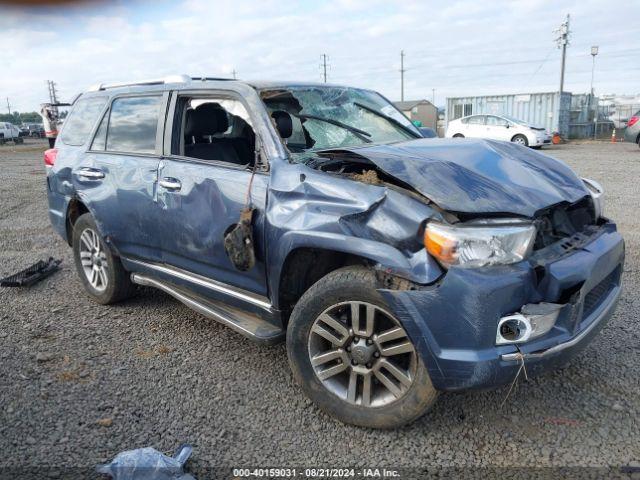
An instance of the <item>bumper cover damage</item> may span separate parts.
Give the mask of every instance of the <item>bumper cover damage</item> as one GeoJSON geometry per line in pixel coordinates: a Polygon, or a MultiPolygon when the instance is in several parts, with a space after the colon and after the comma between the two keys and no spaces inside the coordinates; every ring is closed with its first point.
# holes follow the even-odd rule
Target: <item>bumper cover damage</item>
{"type": "Polygon", "coordinates": [[[605,323],[614,310],[621,290],[621,276],[624,259],[624,243],[613,223],[605,223],[591,238],[589,243],[560,256],[551,248],[538,254],[535,262],[526,261],[511,265],[475,269],[453,268],[436,284],[418,290],[400,290],[380,289],[381,293],[393,311],[403,323],[429,371],[434,386],[440,390],[455,390],[496,387],[512,381],[521,364],[520,351],[524,356],[528,373],[534,375],[561,365],[582,349],[605,323]],[[555,324],[549,332],[538,338],[518,345],[496,345],[496,329],[500,318],[520,311],[526,304],[548,303],[561,304],[555,324]]]}

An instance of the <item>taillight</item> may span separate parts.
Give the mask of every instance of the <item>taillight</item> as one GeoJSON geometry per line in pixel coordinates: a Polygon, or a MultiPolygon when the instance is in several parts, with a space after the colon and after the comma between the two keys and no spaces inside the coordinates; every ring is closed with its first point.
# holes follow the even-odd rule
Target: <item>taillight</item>
{"type": "Polygon", "coordinates": [[[44,162],[46,166],[50,167],[54,165],[57,156],[58,150],[55,148],[51,149],[49,149],[44,152],[44,162]]]}
{"type": "Polygon", "coordinates": [[[632,126],[640,120],[640,116],[632,116],[629,120],[627,124],[627,127],[631,127],[632,126]]]}

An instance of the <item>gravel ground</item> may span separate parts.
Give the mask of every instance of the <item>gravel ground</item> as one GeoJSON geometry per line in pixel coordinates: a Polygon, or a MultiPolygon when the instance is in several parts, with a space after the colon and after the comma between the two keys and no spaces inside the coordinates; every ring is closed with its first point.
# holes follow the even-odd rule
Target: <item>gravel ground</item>
{"type": "Polygon", "coordinates": [[[77,467],[90,468],[124,450],[150,445],[169,453],[182,442],[191,442],[195,450],[188,467],[201,479],[227,477],[231,467],[295,466],[496,467],[568,467],[640,466],[640,402],[638,317],[640,313],[640,214],[640,149],[630,144],[574,144],[548,147],[545,151],[570,163],[581,175],[600,180],[607,193],[607,214],[616,220],[627,242],[627,261],[624,273],[625,289],[615,316],[593,343],[565,369],[520,384],[501,408],[507,390],[442,395],[433,410],[408,427],[391,431],[374,431],[339,424],[315,408],[292,382],[284,346],[261,347],[226,328],[195,313],[163,293],[143,289],[137,298],[109,308],[91,303],[75,274],[70,248],[53,232],[48,219],[42,154],[44,143],[32,142],[24,146],[0,145],[0,276],[8,275],[48,255],[63,259],[63,270],[28,289],[0,289],[0,466],[48,466],[47,476],[65,478],[77,467]],[[213,474],[213,467],[226,467],[213,474]]]}

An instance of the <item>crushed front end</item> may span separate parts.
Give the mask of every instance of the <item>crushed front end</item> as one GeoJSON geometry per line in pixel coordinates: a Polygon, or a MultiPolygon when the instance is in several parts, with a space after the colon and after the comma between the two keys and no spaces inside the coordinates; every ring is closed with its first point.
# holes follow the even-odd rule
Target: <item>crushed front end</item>
{"type": "Polygon", "coordinates": [[[524,362],[529,377],[564,364],[587,344],[602,327],[615,309],[621,290],[621,277],[624,261],[624,241],[611,221],[601,218],[596,223],[588,217],[594,214],[594,205],[589,196],[579,202],[543,211],[534,219],[537,226],[534,251],[525,260],[507,265],[490,265],[471,268],[453,266],[434,284],[413,289],[380,289],[382,294],[411,336],[429,371],[434,386],[440,390],[456,390],[492,387],[512,382],[524,362]]]}

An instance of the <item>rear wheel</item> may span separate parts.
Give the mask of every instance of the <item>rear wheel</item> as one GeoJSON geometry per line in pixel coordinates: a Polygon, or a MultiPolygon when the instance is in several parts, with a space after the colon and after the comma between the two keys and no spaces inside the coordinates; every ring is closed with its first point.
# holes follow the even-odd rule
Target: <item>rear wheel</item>
{"type": "Polygon", "coordinates": [[[122,266],[119,258],[113,255],[102,239],[91,215],[87,213],[80,216],[74,225],[73,232],[73,249],[76,268],[85,289],[96,302],[102,304],[111,304],[130,297],[135,292],[135,287],[130,280],[129,275],[122,266]]]}
{"type": "Polygon", "coordinates": [[[375,274],[364,267],[347,267],[330,273],[315,284],[302,296],[293,311],[287,331],[287,350],[294,377],[305,393],[325,412],[346,423],[375,428],[392,428],[408,423],[422,415],[436,401],[437,393],[432,384],[425,366],[400,322],[389,310],[376,288],[375,274]]]}
{"type": "Polygon", "coordinates": [[[454,133],[453,138],[464,138],[464,135],[459,133],[455,134],[454,133]]]}
{"type": "Polygon", "coordinates": [[[524,146],[528,146],[528,140],[526,136],[521,134],[517,134],[510,140],[514,143],[524,146]]]}

